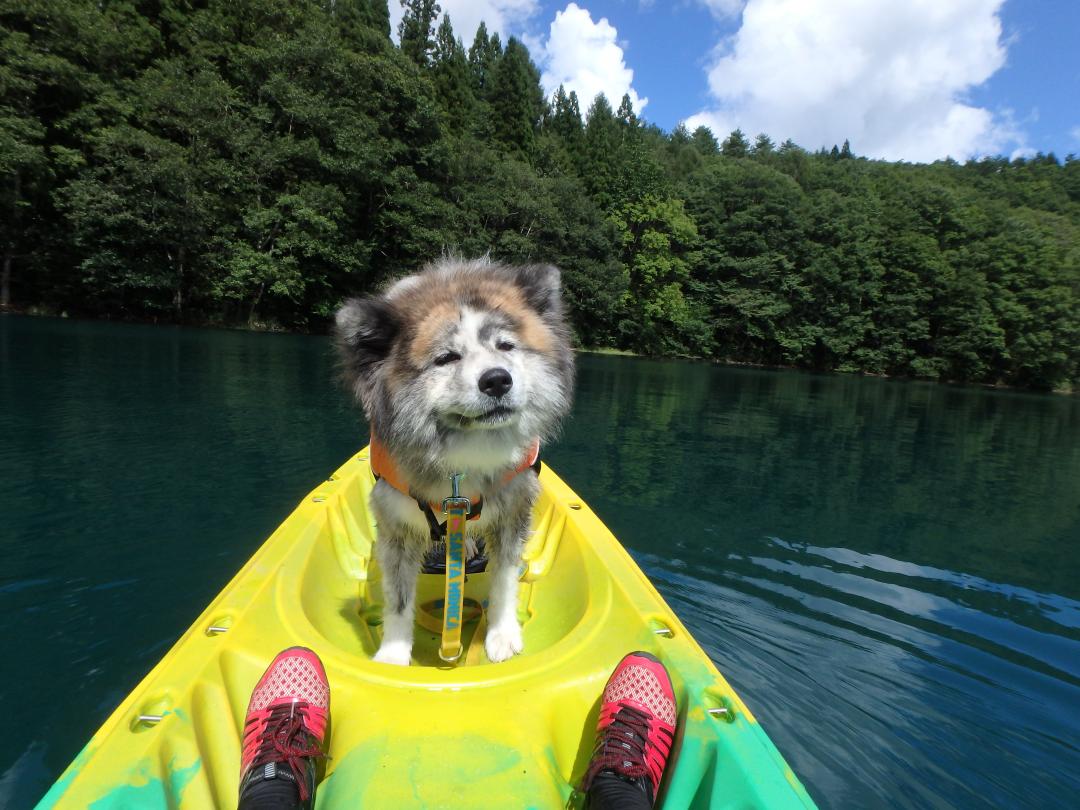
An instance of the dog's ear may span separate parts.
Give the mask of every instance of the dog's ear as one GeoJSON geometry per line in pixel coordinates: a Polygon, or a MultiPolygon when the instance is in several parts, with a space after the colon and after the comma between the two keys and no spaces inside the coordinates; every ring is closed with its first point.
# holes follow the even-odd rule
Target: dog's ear
{"type": "Polygon", "coordinates": [[[515,283],[523,290],[528,305],[543,316],[559,316],[562,310],[561,287],[561,274],[558,268],[552,265],[543,265],[538,264],[510,267],[515,283]]]}
{"type": "Polygon", "coordinates": [[[366,378],[375,365],[385,359],[400,328],[400,321],[392,306],[383,298],[348,299],[338,310],[335,317],[334,335],[343,362],[348,383],[352,386],[361,378],[366,378]]]}

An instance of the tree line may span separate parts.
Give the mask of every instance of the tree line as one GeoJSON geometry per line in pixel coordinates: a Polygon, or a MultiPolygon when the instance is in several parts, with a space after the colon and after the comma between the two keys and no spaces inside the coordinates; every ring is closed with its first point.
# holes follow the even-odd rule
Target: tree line
{"type": "Polygon", "coordinates": [[[406,0],[396,46],[385,0],[0,0],[0,305],[92,316],[321,330],[342,297],[371,290],[447,250],[511,261],[546,261],[562,267],[576,338],[584,346],[742,362],[1050,388],[1080,383],[1080,160],[1049,155],[916,165],[857,158],[848,144],[814,152],[736,130],[720,142],[707,128],[663,130],[640,119],[629,100],[581,99],[561,88],[547,98],[526,46],[479,27],[467,46],[433,0],[406,0]]]}

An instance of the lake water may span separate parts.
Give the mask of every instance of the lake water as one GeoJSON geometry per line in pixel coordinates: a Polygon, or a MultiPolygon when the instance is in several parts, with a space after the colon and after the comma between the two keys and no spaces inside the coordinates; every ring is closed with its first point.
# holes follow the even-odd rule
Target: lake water
{"type": "MultiPolygon", "coordinates": [[[[577,403],[562,440],[544,456],[612,528],[752,709],[822,808],[1075,807],[1080,790],[1080,399],[914,383],[581,355],[577,403]]],[[[61,321],[0,316],[0,701],[12,722],[0,752],[0,808],[31,807],[99,725],[305,493],[367,439],[363,426],[334,383],[329,342],[324,338],[61,321]]]]}

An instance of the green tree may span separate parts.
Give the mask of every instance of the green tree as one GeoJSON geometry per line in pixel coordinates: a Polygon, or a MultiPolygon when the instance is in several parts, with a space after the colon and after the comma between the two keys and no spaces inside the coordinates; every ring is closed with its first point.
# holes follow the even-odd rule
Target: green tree
{"type": "Polygon", "coordinates": [[[491,129],[494,139],[508,149],[527,155],[532,148],[535,135],[544,111],[544,98],[540,83],[540,73],[530,59],[527,49],[515,38],[509,38],[505,50],[495,65],[491,80],[491,129]]]}
{"type": "Polygon", "coordinates": [[[579,169],[585,187],[600,209],[607,211],[618,201],[615,192],[619,173],[618,154],[621,138],[614,112],[604,94],[600,93],[595,98],[586,115],[583,161],[579,169]]]}
{"type": "Polygon", "coordinates": [[[346,42],[363,41],[370,32],[374,32],[384,40],[389,40],[391,27],[387,0],[330,0],[325,6],[328,14],[338,21],[343,38],[346,42]]]}
{"type": "Polygon", "coordinates": [[[144,126],[122,122],[95,133],[87,169],[61,192],[64,208],[74,228],[77,244],[87,256],[82,263],[86,285],[95,295],[98,307],[117,313],[183,317],[189,299],[201,300],[207,291],[207,256],[213,240],[223,236],[219,224],[226,218],[219,189],[235,182],[232,168],[223,159],[214,141],[231,140],[239,122],[226,112],[235,98],[232,91],[206,64],[194,65],[178,58],[161,62],[128,87],[130,108],[125,117],[144,126]]]}
{"type": "Polygon", "coordinates": [[[28,37],[20,32],[5,31],[0,36],[0,50],[7,55],[0,67],[0,87],[4,90],[0,116],[0,174],[3,184],[0,194],[0,208],[4,213],[0,233],[2,264],[0,268],[0,309],[7,309],[11,304],[11,282],[15,262],[29,254],[31,242],[27,239],[38,229],[33,227],[34,209],[31,199],[36,189],[47,183],[48,163],[45,146],[46,129],[34,111],[33,94],[37,84],[45,78],[40,73],[52,74],[64,66],[57,57],[33,52],[28,37]]]}
{"type": "Polygon", "coordinates": [[[775,145],[769,136],[765,133],[761,133],[756,137],[752,152],[753,156],[757,158],[767,158],[775,153],[775,145]]]}
{"type": "Polygon", "coordinates": [[[429,65],[435,45],[433,37],[436,21],[442,9],[435,0],[400,0],[403,10],[403,15],[398,28],[401,50],[416,64],[424,67],[429,65]]]}
{"type": "Polygon", "coordinates": [[[756,162],[719,159],[710,162],[687,182],[686,209],[696,222],[701,238],[698,279],[703,288],[703,298],[711,311],[716,352],[722,357],[765,363],[797,363],[814,343],[815,335],[790,315],[810,295],[796,263],[799,240],[798,212],[803,191],[788,177],[756,162]]]}
{"type": "Polygon", "coordinates": [[[720,150],[725,157],[736,158],[740,158],[747,157],[750,152],[750,145],[745,136],[740,129],[736,129],[724,140],[720,150]]]}
{"type": "Polygon", "coordinates": [[[125,78],[153,56],[160,44],[158,32],[127,3],[114,3],[101,7],[87,0],[58,3],[45,0],[0,4],[0,243],[0,307],[8,307],[19,289],[31,299],[48,293],[52,304],[63,306],[69,296],[78,299],[77,280],[68,270],[71,245],[58,229],[52,191],[81,167],[84,140],[97,124],[111,115],[117,99],[110,97],[110,85],[125,78]]]}
{"type": "Polygon", "coordinates": [[[346,286],[362,287],[436,254],[442,244],[430,225],[443,214],[436,187],[440,135],[429,86],[398,51],[372,43],[370,52],[351,51],[344,47],[338,22],[310,7],[288,4],[275,11],[262,4],[257,27],[247,9],[221,5],[201,11],[199,51],[211,57],[191,56],[162,60],[129,85],[123,122],[101,129],[92,142],[89,162],[78,178],[59,192],[82,254],[87,287],[95,291],[96,305],[110,312],[184,316],[192,309],[225,318],[300,323],[330,314],[346,286]],[[246,41],[236,39],[238,13],[244,16],[246,41]]]}
{"type": "Polygon", "coordinates": [[[715,137],[710,129],[704,126],[697,126],[691,136],[692,142],[701,155],[715,155],[720,153],[720,146],[715,137]]]}
{"type": "Polygon", "coordinates": [[[621,257],[627,280],[627,292],[624,302],[624,316],[620,325],[621,344],[638,351],[704,354],[709,340],[701,312],[687,299],[686,288],[690,281],[694,250],[698,235],[694,222],[685,210],[681,200],[648,197],[623,205],[613,216],[621,247],[621,257]]]}
{"type": "Polygon", "coordinates": [[[462,43],[454,34],[449,14],[443,18],[436,35],[433,56],[433,67],[432,76],[437,98],[444,114],[443,119],[448,129],[457,133],[465,131],[469,126],[472,119],[472,110],[475,100],[472,90],[466,54],[462,43]]]}
{"type": "Polygon", "coordinates": [[[630,127],[637,127],[639,123],[637,116],[633,108],[632,101],[628,93],[624,93],[618,109],[615,114],[616,119],[621,123],[630,127]]]}
{"type": "Polygon", "coordinates": [[[547,129],[561,139],[568,150],[575,155],[580,155],[583,143],[584,129],[578,99],[575,92],[566,93],[564,87],[560,85],[553,96],[550,114],[547,120],[547,129]]]}
{"type": "Polygon", "coordinates": [[[485,23],[481,22],[477,29],[473,42],[468,53],[468,62],[472,79],[474,94],[479,98],[487,99],[490,95],[491,83],[494,69],[502,54],[502,47],[497,33],[489,36],[485,23]]]}

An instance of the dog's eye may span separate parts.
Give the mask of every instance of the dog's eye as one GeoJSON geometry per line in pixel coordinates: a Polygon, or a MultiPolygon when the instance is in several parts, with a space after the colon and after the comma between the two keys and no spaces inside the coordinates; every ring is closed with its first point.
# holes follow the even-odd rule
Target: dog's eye
{"type": "Polygon", "coordinates": [[[450,351],[438,356],[434,361],[435,366],[443,366],[461,359],[461,356],[458,352],[450,351]]]}
{"type": "Polygon", "coordinates": [[[510,351],[515,348],[515,344],[508,341],[502,340],[504,341],[499,341],[496,345],[497,350],[502,351],[510,351]]]}

